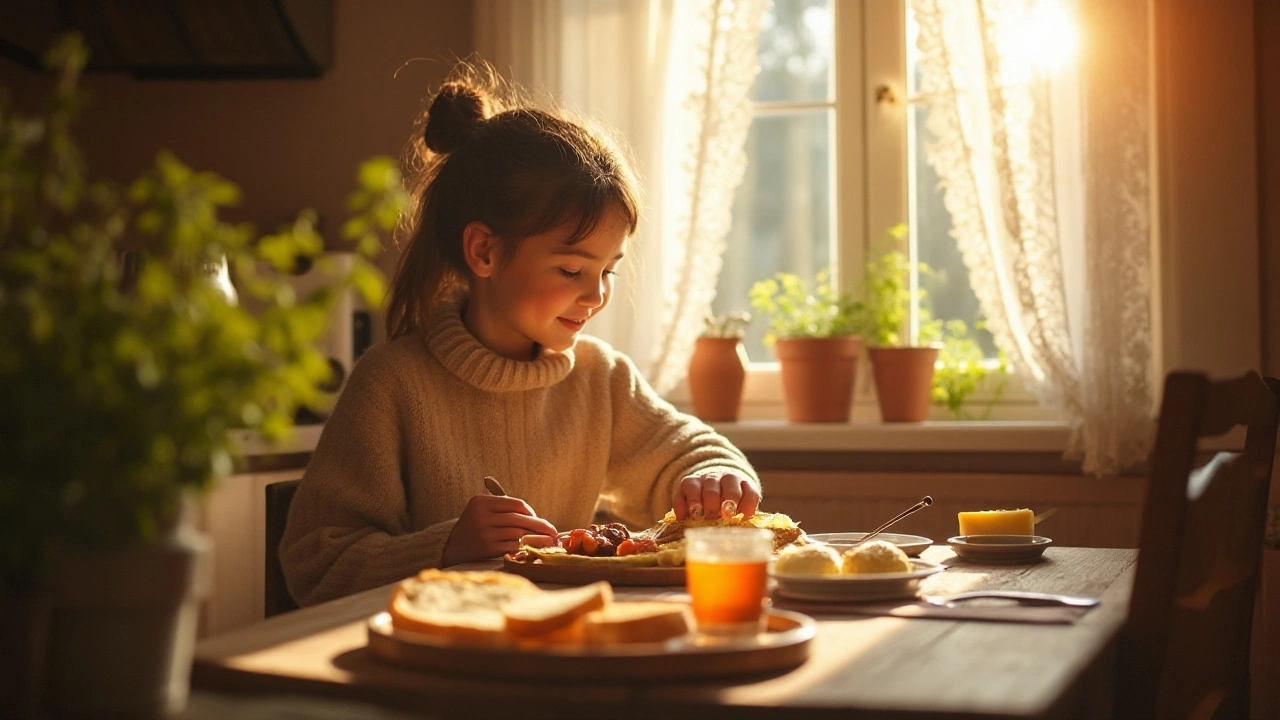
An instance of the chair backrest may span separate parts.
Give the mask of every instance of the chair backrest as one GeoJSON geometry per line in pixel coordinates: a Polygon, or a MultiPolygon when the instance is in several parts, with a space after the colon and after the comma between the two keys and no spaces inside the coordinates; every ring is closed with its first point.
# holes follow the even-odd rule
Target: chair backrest
{"type": "Polygon", "coordinates": [[[264,616],[269,617],[298,608],[297,604],[288,591],[279,557],[279,548],[284,532],[290,505],[297,487],[299,480],[288,480],[271,483],[265,486],[265,557],[264,616]]]}
{"type": "Polygon", "coordinates": [[[1174,372],[1166,378],[1143,513],[1138,562],[1127,619],[1119,640],[1116,717],[1144,718],[1218,718],[1247,716],[1249,689],[1249,642],[1262,557],[1267,498],[1275,451],[1280,400],[1280,381],[1251,372],[1237,378],[1212,383],[1204,374],[1174,372]],[[1224,434],[1239,425],[1248,428],[1243,453],[1221,453],[1197,469],[1197,439],[1224,434]]]}

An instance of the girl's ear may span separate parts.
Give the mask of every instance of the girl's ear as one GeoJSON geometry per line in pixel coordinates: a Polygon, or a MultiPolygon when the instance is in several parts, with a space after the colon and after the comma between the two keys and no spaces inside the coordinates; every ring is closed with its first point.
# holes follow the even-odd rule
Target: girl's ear
{"type": "Polygon", "coordinates": [[[464,228],[462,235],[463,256],[472,273],[478,277],[490,277],[498,266],[499,255],[500,249],[498,239],[487,225],[479,221],[473,221],[464,228]]]}

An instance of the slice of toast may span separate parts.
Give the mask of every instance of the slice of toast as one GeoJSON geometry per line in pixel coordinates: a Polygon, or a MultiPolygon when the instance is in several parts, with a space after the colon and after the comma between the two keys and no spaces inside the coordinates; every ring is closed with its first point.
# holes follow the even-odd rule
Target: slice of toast
{"type": "Polygon", "coordinates": [[[612,602],[612,588],[608,582],[600,581],[586,586],[518,595],[503,605],[501,611],[505,617],[507,634],[517,638],[528,638],[543,636],[571,625],[582,616],[605,607],[612,602]]]}
{"type": "Polygon", "coordinates": [[[616,602],[584,616],[582,631],[584,642],[595,645],[606,644],[659,642],[688,633],[694,624],[691,610],[687,604],[659,601],[631,601],[627,602],[616,602]]]}
{"type": "Polygon", "coordinates": [[[506,641],[505,618],[500,609],[507,601],[519,596],[542,594],[542,590],[525,578],[500,572],[464,572],[429,569],[399,583],[393,593],[389,607],[393,627],[461,642],[480,644],[498,644],[506,641]]]}

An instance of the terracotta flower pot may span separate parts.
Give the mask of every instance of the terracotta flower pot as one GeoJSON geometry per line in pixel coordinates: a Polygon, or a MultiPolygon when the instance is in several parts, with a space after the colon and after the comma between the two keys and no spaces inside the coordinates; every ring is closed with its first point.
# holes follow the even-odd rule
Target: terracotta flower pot
{"type": "Polygon", "coordinates": [[[939,349],[930,347],[874,347],[868,349],[881,415],[883,422],[920,422],[927,419],[931,402],[932,380],[939,349]]]}
{"type": "Polygon", "coordinates": [[[52,577],[52,615],[49,628],[44,696],[45,711],[53,717],[101,717],[166,718],[183,709],[186,703],[200,601],[209,593],[211,576],[211,543],[205,535],[187,529],[143,546],[63,551],[54,558],[52,577]]]}
{"type": "Polygon", "coordinates": [[[52,605],[50,597],[43,592],[33,591],[29,594],[0,595],[0,647],[6,649],[0,655],[0,718],[29,718],[38,716],[45,672],[49,623],[52,605]]]}
{"type": "Polygon", "coordinates": [[[748,360],[742,341],[738,338],[718,338],[702,337],[697,339],[688,370],[688,385],[695,415],[705,421],[736,421],[739,416],[745,383],[748,360]]]}
{"type": "Polygon", "coordinates": [[[848,422],[852,408],[858,358],[861,350],[861,337],[848,337],[779,339],[774,347],[780,365],[787,419],[791,422],[848,422]]]}

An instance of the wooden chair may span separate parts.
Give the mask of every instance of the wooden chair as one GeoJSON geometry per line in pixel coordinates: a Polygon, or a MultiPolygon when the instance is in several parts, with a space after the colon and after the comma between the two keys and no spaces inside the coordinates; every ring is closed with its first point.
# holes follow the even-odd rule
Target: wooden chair
{"type": "Polygon", "coordinates": [[[1249,695],[1249,643],[1261,565],[1267,501],[1280,413],[1280,381],[1253,373],[1214,383],[1202,374],[1174,372],[1166,379],[1142,520],[1138,564],[1126,623],[1120,634],[1115,710],[1117,718],[1247,718],[1249,695]],[[1202,467],[1196,468],[1197,439],[1225,434],[1238,425],[1248,428],[1243,453],[1219,453],[1202,467]]]}
{"type": "Polygon", "coordinates": [[[279,557],[279,546],[283,536],[290,505],[297,487],[299,480],[288,480],[271,483],[265,486],[265,572],[264,595],[264,617],[269,617],[295,609],[299,607],[288,591],[279,557]]]}

